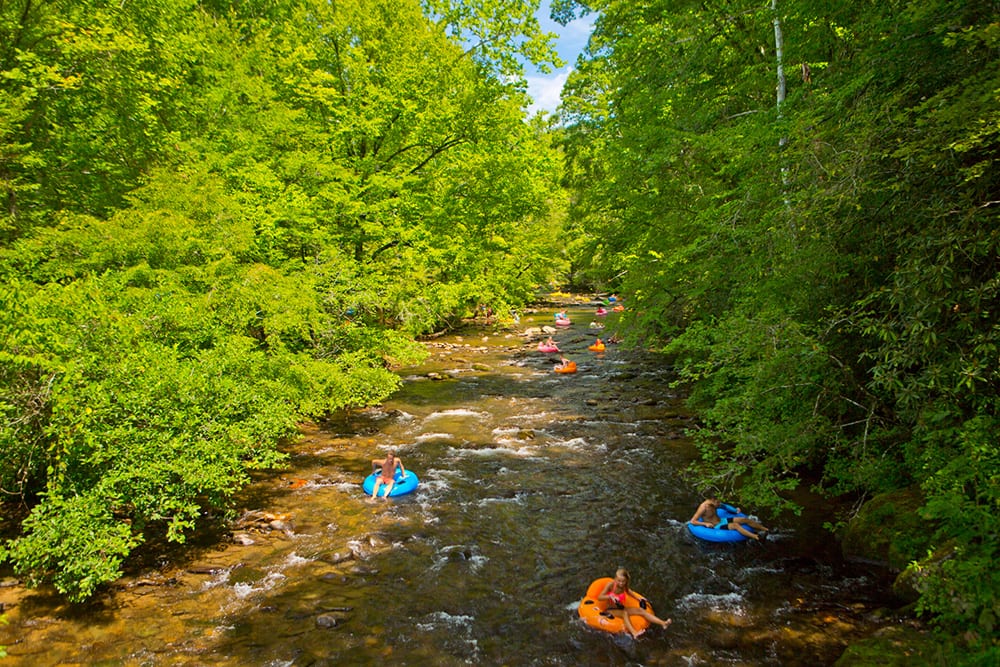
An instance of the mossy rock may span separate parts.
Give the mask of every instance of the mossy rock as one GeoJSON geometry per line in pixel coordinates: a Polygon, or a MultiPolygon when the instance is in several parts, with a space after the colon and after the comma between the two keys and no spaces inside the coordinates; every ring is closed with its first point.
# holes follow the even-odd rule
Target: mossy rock
{"type": "Polygon", "coordinates": [[[925,555],[932,530],[926,521],[919,516],[919,509],[923,506],[924,500],[919,488],[913,487],[876,496],[866,503],[856,517],[849,523],[842,536],[841,545],[845,558],[857,558],[884,563],[894,570],[903,570],[912,561],[925,555]]]}
{"type": "Polygon", "coordinates": [[[938,661],[940,647],[932,635],[904,625],[888,627],[871,637],[852,642],[833,666],[837,667],[928,667],[946,664],[938,661]]]}
{"type": "Polygon", "coordinates": [[[884,628],[872,636],[851,643],[833,666],[838,667],[993,667],[1000,656],[1000,650],[993,647],[978,651],[967,646],[953,637],[936,634],[904,624],[884,628]]]}
{"type": "Polygon", "coordinates": [[[925,589],[924,581],[930,577],[935,576],[941,568],[942,563],[952,558],[955,552],[956,542],[952,540],[939,547],[931,554],[921,560],[916,561],[899,573],[892,585],[892,590],[896,596],[908,603],[916,602],[925,589]]]}

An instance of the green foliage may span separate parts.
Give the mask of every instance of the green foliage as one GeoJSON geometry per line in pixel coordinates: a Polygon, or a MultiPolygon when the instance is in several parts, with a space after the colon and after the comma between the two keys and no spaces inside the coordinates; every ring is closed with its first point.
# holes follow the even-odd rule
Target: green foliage
{"type": "Polygon", "coordinates": [[[485,302],[500,312],[527,301],[535,284],[552,277],[559,234],[538,234],[537,227],[558,229],[565,204],[558,190],[561,164],[548,127],[524,121],[524,87],[515,53],[540,63],[557,60],[533,16],[534,3],[426,3],[386,0],[239,3],[187,0],[112,3],[59,1],[24,9],[23,3],[0,4],[0,190],[4,204],[0,244],[0,489],[31,509],[20,534],[0,552],[33,585],[51,582],[72,600],[81,600],[118,575],[130,553],[150,537],[183,542],[208,510],[228,508],[251,471],[282,465],[279,443],[294,437],[298,420],[380,403],[400,385],[394,367],[415,362],[427,353],[412,337],[454,323],[485,302]],[[470,58],[448,32],[483,38],[470,58]]]}
{"type": "Polygon", "coordinates": [[[28,576],[27,583],[33,586],[48,580],[72,601],[81,601],[89,597],[100,584],[114,579],[121,575],[121,566],[125,557],[137,543],[128,525],[116,519],[105,498],[89,494],[68,498],[51,497],[36,508],[23,524],[30,536],[14,541],[6,554],[20,565],[28,576]]]}
{"type": "Polygon", "coordinates": [[[588,54],[570,79],[564,104],[567,175],[576,191],[570,216],[592,265],[575,267],[577,277],[624,292],[633,339],[660,345],[677,354],[692,402],[705,421],[697,433],[711,484],[739,488],[741,495],[768,508],[788,507],[786,490],[805,480],[832,494],[876,494],[919,485],[932,549],[954,542],[941,566],[927,570],[920,608],[952,632],[966,632],[983,651],[995,635],[998,583],[988,563],[999,558],[1000,499],[997,495],[998,319],[1000,236],[996,199],[1000,72],[995,2],[843,3],[779,0],[773,13],[766,3],[604,2],[558,2],[563,14],[583,7],[601,12],[588,54]],[[782,29],[787,98],[777,108],[775,19],[782,29]]]}

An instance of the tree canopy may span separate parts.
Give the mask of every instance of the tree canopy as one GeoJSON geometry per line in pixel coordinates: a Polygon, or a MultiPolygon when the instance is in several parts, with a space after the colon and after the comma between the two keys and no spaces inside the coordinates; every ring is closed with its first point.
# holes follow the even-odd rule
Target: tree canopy
{"type": "Polygon", "coordinates": [[[997,1],[941,0],[833,3],[817,0],[552,0],[554,18],[597,13],[595,32],[565,87],[558,128],[546,117],[527,118],[522,64],[560,65],[535,16],[536,0],[133,0],[17,0],[0,4],[0,428],[0,486],[9,534],[0,554],[33,585],[48,582],[76,601],[117,577],[132,552],[149,539],[183,541],[210,513],[226,510],[253,470],[278,466],[300,420],[380,402],[399,385],[392,369],[423,354],[413,337],[453,325],[483,303],[504,314],[569,262],[575,284],[626,294],[628,339],[673,353],[700,420],[698,478],[764,509],[797,509],[790,492],[803,484],[861,501],[903,490],[918,495],[923,529],[903,550],[919,596],[916,608],[995,657],[1000,576],[992,565],[1000,556],[999,302],[1000,34],[997,1]]]}
{"type": "Polygon", "coordinates": [[[119,575],[131,552],[150,538],[182,542],[208,516],[226,510],[252,470],[281,465],[281,441],[295,437],[299,421],[380,402],[399,386],[393,368],[423,355],[413,336],[452,325],[484,302],[501,313],[528,300],[536,284],[549,280],[558,249],[539,228],[557,228],[564,209],[559,155],[543,118],[528,122],[520,58],[555,63],[549,36],[540,32],[533,2],[379,0],[258,2],[176,0],[20,2],[0,4],[0,183],[4,204],[0,227],[0,337],[0,478],[8,521],[20,521],[2,553],[31,584],[50,583],[76,601],[119,575]]]}
{"type": "Polygon", "coordinates": [[[701,3],[668,0],[567,2],[563,11],[598,10],[595,34],[563,93],[568,180],[573,188],[572,224],[588,238],[576,279],[630,294],[631,335],[675,353],[703,424],[697,435],[705,460],[697,466],[700,478],[719,489],[739,488],[745,502],[795,509],[787,492],[806,481],[831,494],[873,495],[907,487],[920,491],[924,528],[909,556],[920,577],[918,609],[995,650],[1000,579],[991,564],[1000,556],[1000,450],[998,444],[1000,233],[997,192],[1000,137],[997,3],[950,0],[832,3],[807,0],[701,3]]]}

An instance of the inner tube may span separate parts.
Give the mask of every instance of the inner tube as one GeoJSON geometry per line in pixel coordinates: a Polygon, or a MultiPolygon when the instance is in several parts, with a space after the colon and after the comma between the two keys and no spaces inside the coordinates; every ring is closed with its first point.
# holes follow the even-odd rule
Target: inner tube
{"type": "Polygon", "coordinates": [[[605,344],[601,342],[602,343],[596,343],[588,346],[588,350],[598,352],[602,352],[606,350],[605,344]]]}
{"type": "MultiPolygon", "coordinates": [[[[609,576],[593,581],[588,588],[585,596],[581,601],[578,607],[579,616],[589,627],[613,633],[626,632],[623,619],[615,616],[606,610],[609,605],[608,601],[598,601],[597,599],[607,583],[613,581],[609,576]]],[[[626,607],[638,607],[654,613],[651,605],[640,593],[630,590],[626,600],[626,607]]],[[[640,634],[648,628],[650,623],[646,618],[630,614],[630,620],[634,629],[640,634]]]]}
{"type": "MultiPolygon", "coordinates": [[[[725,528],[711,528],[693,524],[689,521],[686,526],[693,536],[708,542],[723,543],[732,543],[745,541],[750,539],[735,529],[725,528]]],[[[720,519],[728,520],[734,517],[746,517],[745,513],[737,513],[735,508],[730,505],[724,504],[718,508],[716,512],[720,519]]],[[[755,532],[753,528],[748,525],[743,526],[751,532],[755,532]]]]}
{"type": "Polygon", "coordinates": [[[573,360],[562,366],[558,366],[554,368],[554,372],[564,374],[571,374],[577,372],[577,364],[573,360]]]}
{"type": "Polygon", "coordinates": [[[539,352],[548,353],[560,352],[558,346],[554,345],[548,346],[550,345],[544,345],[543,343],[539,343],[537,348],[539,352]]]}
{"type": "MultiPolygon", "coordinates": [[[[394,484],[387,497],[395,497],[405,495],[412,492],[418,487],[419,480],[415,472],[409,471],[404,475],[397,469],[394,478],[394,484]]],[[[367,495],[371,496],[376,480],[380,473],[374,472],[365,478],[363,482],[363,490],[367,495]]],[[[381,485],[379,489],[379,497],[385,497],[386,485],[381,485]]]]}
{"type": "Polygon", "coordinates": [[[571,325],[571,321],[567,318],[561,318],[556,320],[555,321],[555,325],[558,326],[563,326],[563,327],[571,325]]]}

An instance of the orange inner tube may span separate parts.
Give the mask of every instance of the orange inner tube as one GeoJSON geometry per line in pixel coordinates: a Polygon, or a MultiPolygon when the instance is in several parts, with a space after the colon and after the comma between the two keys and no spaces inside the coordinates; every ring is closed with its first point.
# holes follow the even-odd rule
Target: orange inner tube
{"type": "MultiPolygon", "coordinates": [[[[613,615],[605,609],[610,605],[605,601],[598,601],[597,597],[603,590],[607,583],[614,580],[609,577],[604,577],[596,580],[590,584],[585,596],[581,601],[578,608],[579,615],[590,627],[613,633],[626,632],[623,619],[613,615]]],[[[655,613],[647,600],[640,594],[630,590],[626,600],[626,607],[640,607],[645,603],[645,608],[650,614],[655,613]]],[[[639,633],[643,632],[649,627],[650,622],[642,616],[630,615],[630,621],[634,629],[639,633]]]]}
{"type": "Polygon", "coordinates": [[[577,372],[577,366],[575,362],[571,361],[564,366],[558,366],[553,370],[557,373],[565,373],[563,374],[573,373],[577,372]]]}
{"type": "Polygon", "coordinates": [[[587,347],[588,349],[596,352],[605,351],[606,347],[603,343],[598,344],[596,343],[587,347]]]}

